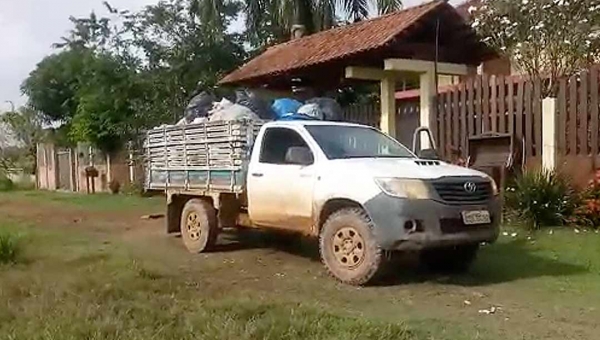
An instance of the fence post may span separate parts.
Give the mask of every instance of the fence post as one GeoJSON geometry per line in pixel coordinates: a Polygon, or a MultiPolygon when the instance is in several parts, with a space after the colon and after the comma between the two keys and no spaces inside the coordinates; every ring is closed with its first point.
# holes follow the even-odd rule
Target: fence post
{"type": "Polygon", "coordinates": [[[542,166],[544,170],[551,171],[555,170],[556,166],[556,141],[557,137],[556,124],[556,98],[548,98],[543,99],[542,104],[542,166]]]}

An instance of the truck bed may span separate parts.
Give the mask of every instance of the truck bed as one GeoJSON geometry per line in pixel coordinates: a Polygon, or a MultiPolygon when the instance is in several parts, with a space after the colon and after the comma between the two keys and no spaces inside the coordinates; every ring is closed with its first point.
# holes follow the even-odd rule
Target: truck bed
{"type": "Polygon", "coordinates": [[[149,130],[146,134],[144,145],[146,175],[145,190],[165,190],[169,189],[188,190],[208,190],[225,192],[240,193],[245,189],[246,168],[254,141],[264,121],[259,121],[241,120],[243,121],[219,121],[177,126],[168,126],[149,130]]]}

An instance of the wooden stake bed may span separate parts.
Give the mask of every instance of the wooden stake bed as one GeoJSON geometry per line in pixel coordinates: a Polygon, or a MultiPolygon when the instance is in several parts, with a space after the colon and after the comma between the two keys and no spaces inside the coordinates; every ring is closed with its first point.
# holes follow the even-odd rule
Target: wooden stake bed
{"type": "Polygon", "coordinates": [[[171,126],[152,129],[146,133],[144,145],[146,173],[145,190],[165,190],[169,189],[188,190],[211,190],[223,192],[240,193],[245,189],[245,172],[254,141],[264,121],[259,121],[241,120],[243,121],[219,121],[179,126],[171,126]]]}

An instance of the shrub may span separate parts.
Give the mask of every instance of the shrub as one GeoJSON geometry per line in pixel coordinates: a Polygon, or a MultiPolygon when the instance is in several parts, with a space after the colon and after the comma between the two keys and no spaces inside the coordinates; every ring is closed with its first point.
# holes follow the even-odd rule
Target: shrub
{"type": "Polygon", "coordinates": [[[509,185],[505,192],[506,206],[509,212],[520,221],[524,222],[531,228],[538,228],[546,226],[564,225],[573,215],[577,204],[577,198],[567,178],[556,172],[540,171],[528,171],[515,179],[513,185],[509,185]]]}
{"type": "Polygon", "coordinates": [[[21,245],[18,237],[13,234],[4,231],[0,231],[0,264],[8,264],[16,262],[21,251],[21,245]]]}
{"type": "Polygon", "coordinates": [[[140,196],[142,195],[144,191],[142,185],[136,182],[132,183],[128,182],[123,185],[121,192],[126,195],[136,196],[140,196]]]}
{"type": "Polygon", "coordinates": [[[1,173],[0,174],[0,192],[9,191],[13,190],[14,188],[14,183],[5,175],[1,173]]]}
{"type": "Polygon", "coordinates": [[[575,211],[575,215],[571,221],[574,224],[587,226],[595,228],[600,227],[600,169],[595,173],[595,177],[591,180],[586,188],[582,191],[579,204],[575,211]]]}

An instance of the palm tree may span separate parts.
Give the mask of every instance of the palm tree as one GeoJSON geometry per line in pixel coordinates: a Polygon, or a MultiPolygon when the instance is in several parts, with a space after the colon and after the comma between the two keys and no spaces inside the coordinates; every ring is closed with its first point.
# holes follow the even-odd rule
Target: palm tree
{"type": "MultiPolygon", "coordinates": [[[[402,0],[243,0],[243,12],[245,16],[247,33],[254,44],[259,45],[288,40],[293,25],[304,25],[307,34],[331,28],[343,22],[355,22],[368,18],[371,8],[379,15],[392,12],[402,8],[402,0]]],[[[236,0],[191,0],[190,11],[205,23],[210,23],[221,29],[226,29],[222,25],[223,11],[234,4],[236,0]]]]}

